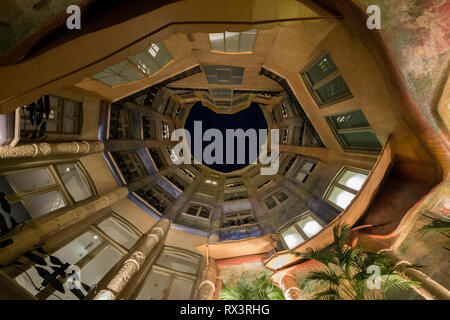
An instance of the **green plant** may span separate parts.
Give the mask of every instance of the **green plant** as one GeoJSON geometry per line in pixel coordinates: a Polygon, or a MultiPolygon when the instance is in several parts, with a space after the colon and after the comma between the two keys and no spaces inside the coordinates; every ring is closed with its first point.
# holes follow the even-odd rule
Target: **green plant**
{"type": "Polygon", "coordinates": [[[372,300],[385,298],[387,294],[396,291],[406,290],[411,286],[417,286],[418,283],[405,280],[400,274],[407,268],[418,267],[414,266],[395,265],[385,254],[377,254],[366,250],[358,244],[352,247],[346,245],[350,230],[349,226],[343,225],[336,225],[333,229],[334,242],[328,247],[317,249],[308,248],[305,253],[300,254],[303,258],[319,261],[324,267],[323,269],[309,272],[301,285],[302,289],[312,294],[312,299],[317,300],[372,300]],[[377,275],[374,274],[374,270],[378,271],[378,286],[374,288],[370,285],[377,275]]]}
{"type": "Polygon", "coordinates": [[[250,279],[246,276],[242,276],[236,284],[232,286],[227,286],[222,289],[220,296],[222,300],[285,300],[282,290],[277,287],[270,282],[268,275],[263,275],[254,279],[250,279]]]}
{"type": "MultiPolygon", "coordinates": [[[[428,233],[435,234],[439,234],[444,236],[448,238],[450,238],[450,219],[447,219],[443,217],[437,217],[430,215],[433,213],[429,212],[428,211],[429,214],[424,214],[422,215],[430,220],[430,221],[421,228],[419,230],[419,234],[420,232],[422,236],[428,233]]],[[[450,248],[444,246],[442,247],[450,252],[450,248]]]]}

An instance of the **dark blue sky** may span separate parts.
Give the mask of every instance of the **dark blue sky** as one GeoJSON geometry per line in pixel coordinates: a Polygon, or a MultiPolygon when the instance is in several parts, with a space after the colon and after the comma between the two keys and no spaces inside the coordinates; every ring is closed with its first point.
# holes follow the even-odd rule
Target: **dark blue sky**
{"type": "MultiPolygon", "coordinates": [[[[201,102],[197,102],[191,109],[185,123],[185,129],[190,132],[192,140],[192,154],[195,146],[194,131],[194,121],[202,121],[202,126],[203,134],[207,129],[214,128],[219,130],[222,132],[224,140],[223,157],[224,164],[213,164],[209,165],[205,163],[204,164],[215,170],[225,173],[240,169],[248,165],[249,152],[248,145],[248,138],[246,142],[246,164],[237,164],[237,146],[235,143],[235,150],[234,154],[235,158],[234,164],[225,164],[226,160],[226,129],[241,129],[245,130],[252,128],[258,132],[259,129],[269,129],[262,111],[257,103],[252,103],[247,109],[231,115],[225,114],[218,114],[206,107],[202,106],[201,102]]],[[[211,143],[210,140],[202,143],[202,149],[211,143]]],[[[257,144],[262,144],[259,140],[257,144]]]]}

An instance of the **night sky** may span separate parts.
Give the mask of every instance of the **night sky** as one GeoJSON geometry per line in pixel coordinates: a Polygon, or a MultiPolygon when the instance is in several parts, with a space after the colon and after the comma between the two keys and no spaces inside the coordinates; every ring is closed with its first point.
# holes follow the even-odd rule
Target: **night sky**
{"type": "MultiPolygon", "coordinates": [[[[240,128],[245,131],[251,128],[255,129],[258,133],[258,129],[269,129],[262,111],[257,103],[251,103],[250,107],[244,110],[234,114],[218,114],[206,107],[202,106],[201,102],[197,102],[191,109],[185,123],[185,129],[189,131],[191,135],[192,144],[191,149],[193,153],[195,143],[194,138],[194,121],[202,121],[202,129],[203,133],[210,128],[218,129],[222,132],[224,141],[223,152],[223,160],[224,164],[210,164],[202,163],[215,170],[225,173],[240,169],[248,165],[249,152],[248,149],[248,139],[246,139],[246,164],[237,164],[237,146],[235,142],[235,159],[234,164],[226,164],[226,129],[236,129],[240,128]]],[[[210,144],[210,141],[204,141],[202,148],[203,148],[210,144]]]]}

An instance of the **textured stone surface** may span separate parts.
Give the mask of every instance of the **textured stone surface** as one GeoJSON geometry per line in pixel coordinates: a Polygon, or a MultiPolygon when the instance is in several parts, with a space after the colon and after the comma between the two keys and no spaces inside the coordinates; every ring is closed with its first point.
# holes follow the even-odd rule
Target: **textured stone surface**
{"type": "Polygon", "coordinates": [[[0,159],[21,158],[30,158],[50,156],[54,155],[77,154],[87,154],[101,152],[104,148],[103,142],[97,141],[82,141],[78,142],[72,141],[74,142],[52,143],[38,143],[14,146],[16,147],[4,146],[0,146],[0,159]]]}

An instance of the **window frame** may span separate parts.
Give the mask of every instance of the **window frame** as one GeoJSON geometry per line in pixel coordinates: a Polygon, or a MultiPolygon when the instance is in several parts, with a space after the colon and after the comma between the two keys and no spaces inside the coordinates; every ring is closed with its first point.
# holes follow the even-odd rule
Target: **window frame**
{"type": "Polygon", "coordinates": [[[349,111],[327,115],[325,118],[329,125],[330,129],[344,151],[349,152],[357,152],[372,153],[377,154],[381,151],[383,146],[375,133],[369,124],[368,126],[351,128],[341,129],[337,129],[331,118],[344,115],[356,111],[360,111],[368,123],[368,121],[361,109],[355,109],[349,111]],[[347,145],[341,136],[341,134],[350,133],[360,133],[363,132],[371,132],[376,137],[380,147],[375,148],[373,147],[359,147],[351,146],[347,145]]]}
{"type": "MultiPolygon", "coordinates": [[[[91,251],[72,265],[79,267],[81,269],[90,262],[104,249],[109,246],[118,252],[121,257],[115,265],[112,265],[99,282],[100,283],[116,265],[129,252],[133,250],[133,248],[143,235],[143,233],[136,226],[126,219],[113,211],[110,212],[110,213],[88,225],[70,237],[67,238],[60,242],[48,253],[52,255],[76,239],[88,232],[92,232],[101,239],[101,243],[99,244],[91,251]],[[126,229],[135,234],[137,237],[135,244],[128,250],[117,242],[103,231],[98,225],[111,217],[115,218],[124,225],[126,229]]],[[[16,278],[25,272],[11,266],[3,269],[8,276],[16,285],[24,290],[31,296],[39,300],[45,300],[52,295],[57,294],[57,291],[49,285],[43,288],[35,295],[34,295],[25,288],[20,285],[15,279],[16,278]]],[[[96,285],[93,285],[87,293],[85,297],[88,298],[96,289],[96,285]]],[[[65,287],[67,280],[60,276],[58,278],[65,287]]],[[[29,269],[37,265],[31,262],[26,264],[29,269]]]]}
{"type": "MultiPolygon", "coordinates": [[[[57,131],[49,131],[48,125],[44,135],[50,136],[59,135],[69,136],[67,135],[80,135],[82,131],[83,115],[83,102],[78,100],[61,96],[53,95],[49,95],[49,100],[53,98],[58,100],[58,104],[55,108],[57,109],[58,117],[57,119],[49,119],[44,120],[50,123],[56,123],[57,131]],[[70,101],[76,104],[77,116],[74,120],[74,128],[73,132],[69,132],[67,133],[63,132],[64,124],[64,113],[66,106],[67,101],[70,101]]],[[[22,122],[20,125],[21,131],[21,135],[23,139],[27,139],[27,135],[34,131],[33,130],[22,128],[22,122]]],[[[29,122],[29,116],[23,113],[23,107],[21,107],[20,119],[25,121],[25,127],[29,122]]],[[[52,108],[49,109],[52,110],[52,108]]]]}
{"type": "Polygon", "coordinates": [[[297,216],[293,219],[278,228],[277,233],[280,235],[279,238],[285,250],[290,250],[296,247],[305,243],[311,239],[323,230],[326,226],[321,220],[317,218],[315,214],[312,211],[308,210],[303,212],[297,216]],[[307,218],[307,216],[311,218],[319,224],[322,228],[320,231],[311,237],[308,237],[306,233],[302,230],[300,226],[298,226],[298,222],[303,219],[307,218]],[[297,246],[290,248],[285,241],[282,233],[288,229],[293,226],[300,236],[305,240],[297,245],[297,246]]]}
{"type": "Polygon", "coordinates": [[[136,299],[142,290],[145,283],[147,282],[152,271],[162,273],[168,276],[167,284],[163,291],[162,297],[163,298],[159,300],[167,300],[172,288],[175,278],[179,278],[187,280],[192,282],[192,288],[190,294],[190,298],[192,301],[196,297],[198,289],[198,285],[203,267],[203,261],[202,256],[196,253],[189,250],[173,246],[165,245],[161,250],[158,256],[155,261],[151,266],[146,272],[141,283],[133,295],[132,299],[136,299]],[[189,258],[198,258],[198,264],[197,269],[195,274],[179,271],[158,264],[158,260],[165,251],[171,252],[185,256],[189,258]]]}
{"type": "Polygon", "coordinates": [[[319,162],[307,159],[303,159],[295,174],[294,179],[298,182],[302,184],[306,182],[313,173],[316,168],[317,168],[319,162]],[[312,166],[310,170],[308,172],[307,170],[303,168],[306,163],[312,163],[312,166]],[[299,173],[301,173],[305,174],[305,176],[301,182],[297,177],[299,173]]]}
{"type": "Polygon", "coordinates": [[[263,202],[265,206],[268,210],[272,210],[278,207],[282,204],[289,200],[290,196],[290,195],[283,190],[279,189],[278,190],[271,193],[271,195],[265,197],[263,201],[263,202]],[[270,208],[267,206],[266,202],[269,198],[270,199],[274,200],[276,204],[274,207],[270,208]],[[283,193],[287,198],[284,200],[280,202],[276,196],[277,194],[281,194],[279,193],[283,193]]]}
{"type": "Polygon", "coordinates": [[[223,31],[225,32],[208,33],[208,37],[210,46],[210,50],[212,53],[231,54],[251,54],[253,53],[255,44],[259,33],[257,29],[249,29],[249,30],[237,32],[223,31]],[[253,48],[249,51],[241,51],[241,39],[242,33],[245,33],[250,31],[254,31],[254,37],[252,47],[253,48]],[[236,51],[227,51],[226,36],[226,32],[234,33],[238,33],[238,50],[236,51]],[[210,34],[222,34],[223,48],[225,50],[217,50],[213,49],[213,47],[210,34]]]}
{"type": "Polygon", "coordinates": [[[206,220],[204,221],[209,221],[211,220],[212,212],[213,208],[212,207],[202,203],[194,201],[191,201],[184,211],[182,211],[182,215],[184,215],[192,218],[206,220]],[[198,206],[197,212],[196,215],[192,215],[186,212],[193,206],[198,206]],[[208,218],[202,217],[201,218],[200,214],[203,208],[208,209],[209,209],[209,214],[208,218]]]}
{"type": "Polygon", "coordinates": [[[353,98],[353,94],[336,65],[330,54],[324,49],[319,52],[311,62],[310,62],[300,71],[300,75],[311,96],[317,104],[319,108],[324,108],[348,99],[353,98]],[[327,102],[323,102],[315,91],[317,90],[331,81],[339,77],[340,75],[343,80],[349,91],[349,93],[345,95],[327,102]],[[307,74],[325,55],[329,55],[336,67],[336,70],[315,84],[313,85],[310,81],[307,74]]]}
{"type": "Polygon", "coordinates": [[[9,195],[5,195],[5,199],[12,205],[31,198],[55,191],[60,195],[65,205],[62,207],[26,221],[30,221],[44,217],[60,209],[72,206],[97,196],[99,195],[94,184],[87,170],[83,165],[80,160],[65,160],[60,162],[43,163],[38,165],[21,167],[0,169],[0,176],[4,176],[13,173],[45,169],[53,181],[53,184],[47,186],[39,187],[35,189],[21,192],[17,192],[9,195]],[[91,194],[88,198],[79,201],[75,201],[69,190],[63,181],[58,171],[57,166],[63,165],[66,164],[73,164],[76,168],[89,190],[91,194]]]}
{"type": "Polygon", "coordinates": [[[341,212],[345,210],[350,206],[354,199],[363,188],[365,184],[370,173],[370,170],[367,170],[359,168],[348,166],[343,166],[339,171],[330,184],[327,189],[322,198],[328,203],[341,212]],[[339,183],[338,182],[341,178],[347,171],[353,172],[366,175],[366,179],[359,190],[355,190],[339,183]],[[342,208],[330,200],[328,199],[335,187],[339,188],[345,191],[352,193],[354,197],[346,208],[342,208]]]}

